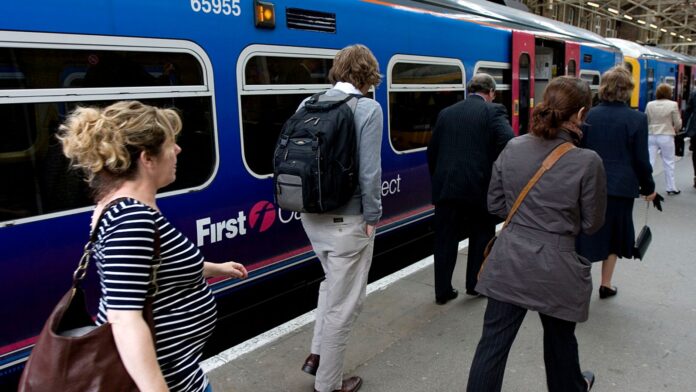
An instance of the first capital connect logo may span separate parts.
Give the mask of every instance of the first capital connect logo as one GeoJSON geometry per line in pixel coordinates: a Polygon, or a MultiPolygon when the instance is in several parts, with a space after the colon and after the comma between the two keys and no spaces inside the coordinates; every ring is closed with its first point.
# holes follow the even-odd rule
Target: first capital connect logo
{"type": "Polygon", "coordinates": [[[262,233],[268,230],[274,225],[277,220],[284,224],[300,219],[300,214],[296,212],[284,211],[268,201],[263,200],[255,203],[249,211],[248,215],[243,211],[238,211],[235,218],[226,218],[219,221],[214,221],[209,217],[196,220],[197,246],[216,243],[225,240],[230,240],[239,236],[243,236],[247,234],[247,221],[250,229],[257,233],[262,233]]]}
{"type": "Polygon", "coordinates": [[[258,232],[264,232],[270,228],[275,221],[276,215],[275,206],[271,203],[267,201],[258,201],[252,208],[249,213],[250,217],[250,224],[251,228],[256,228],[258,223],[258,232]]]}

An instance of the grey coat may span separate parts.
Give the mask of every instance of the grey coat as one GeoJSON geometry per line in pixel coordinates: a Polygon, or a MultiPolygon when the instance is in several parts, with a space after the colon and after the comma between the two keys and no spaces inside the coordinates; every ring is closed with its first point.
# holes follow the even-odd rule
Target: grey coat
{"type": "MultiPolygon", "coordinates": [[[[594,151],[578,148],[570,151],[545,173],[531,190],[506,229],[502,231],[485,265],[476,290],[483,295],[564,320],[579,322],[587,320],[592,287],[591,263],[575,253],[575,236],[581,231],[592,234],[603,225],[606,205],[606,177],[601,159],[594,151]]],[[[506,218],[518,195],[551,151],[562,142],[571,140],[570,135],[563,130],[555,140],[546,140],[529,134],[512,139],[495,162],[488,193],[488,206],[490,213],[506,218]]]]}

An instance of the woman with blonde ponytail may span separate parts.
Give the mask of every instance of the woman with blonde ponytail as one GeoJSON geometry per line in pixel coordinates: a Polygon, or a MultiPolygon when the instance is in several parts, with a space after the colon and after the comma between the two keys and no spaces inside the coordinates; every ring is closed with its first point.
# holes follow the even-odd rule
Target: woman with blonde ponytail
{"type": "Polygon", "coordinates": [[[176,161],[181,149],[176,143],[176,137],[183,127],[177,111],[149,106],[136,101],[124,101],[115,103],[103,109],[82,107],[75,110],[60,128],[59,138],[72,166],[83,171],[97,202],[91,225],[98,233],[92,257],[98,267],[101,291],[97,320],[98,324],[111,323],[116,346],[126,369],[141,391],[212,391],[206,376],[198,364],[204,343],[211,334],[216,322],[216,308],[213,295],[204,278],[216,276],[246,278],[247,272],[243,265],[234,262],[216,263],[205,262],[198,248],[166,220],[155,203],[157,190],[170,184],[176,179],[176,161]],[[150,330],[143,316],[144,303],[147,295],[153,296],[154,332],[150,330]],[[159,263],[155,274],[150,274],[154,263],[159,263]],[[153,260],[157,247],[161,259],[153,260]]]}

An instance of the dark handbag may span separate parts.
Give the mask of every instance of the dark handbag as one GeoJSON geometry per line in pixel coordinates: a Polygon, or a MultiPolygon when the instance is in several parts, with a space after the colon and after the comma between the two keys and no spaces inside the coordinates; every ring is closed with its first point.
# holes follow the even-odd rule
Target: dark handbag
{"type": "MultiPolygon", "coordinates": [[[[113,392],[139,391],[134,382],[124,367],[115,344],[111,326],[109,322],[97,327],[86,307],[84,291],[80,286],[87,272],[92,246],[96,240],[98,223],[109,208],[122,199],[116,199],[104,208],[81,257],[78,267],[73,274],[72,286],[55,307],[44,326],[26,364],[19,383],[18,392],[60,391],[65,392],[82,392],[86,391],[113,392]]],[[[161,262],[159,255],[159,233],[155,232],[154,260],[151,272],[151,281],[156,294],[156,270],[161,262]]],[[[154,326],[152,310],[152,296],[148,296],[143,311],[144,317],[154,338],[154,326]]]]}
{"type": "Polygon", "coordinates": [[[649,202],[646,204],[648,205],[646,213],[645,225],[642,228],[635,241],[633,251],[633,258],[643,260],[650,244],[652,239],[652,236],[650,228],[647,224],[647,217],[649,209],[649,202]]]}
{"type": "Polygon", "coordinates": [[[686,132],[683,132],[676,134],[674,139],[675,143],[675,156],[683,157],[684,156],[685,148],[685,142],[686,132]]]}
{"type": "MultiPolygon", "coordinates": [[[[558,146],[545,158],[540,167],[522,190],[516,199],[502,227],[501,231],[505,229],[529,192],[536,183],[542,176],[548,170],[566,153],[575,147],[571,142],[564,142],[558,146]]],[[[483,253],[484,259],[478,273],[477,278],[479,278],[486,264],[489,255],[492,250],[497,239],[497,235],[490,239],[485,248],[483,253]]]]}

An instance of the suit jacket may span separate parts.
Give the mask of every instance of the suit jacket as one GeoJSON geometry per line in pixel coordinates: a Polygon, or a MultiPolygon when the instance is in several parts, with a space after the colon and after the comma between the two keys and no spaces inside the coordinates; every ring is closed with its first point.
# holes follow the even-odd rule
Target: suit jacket
{"type": "Polygon", "coordinates": [[[687,135],[692,138],[696,138],[696,91],[691,93],[684,116],[684,121],[688,122],[685,124],[687,135]]]}
{"type": "MultiPolygon", "coordinates": [[[[568,152],[549,170],[545,173],[531,189],[508,225],[500,234],[481,274],[476,290],[486,296],[565,320],[579,322],[587,319],[592,286],[591,263],[575,253],[575,237],[580,231],[591,233],[599,229],[604,221],[606,201],[606,180],[601,160],[595,152],[586,149],[576,148],[568,152]]],[[[544,160],[558,145],[572,139],[567,132],[561,130],[557,139],[549,140],[528,134],[512,139],[494,164],[488,195],[488,205],[490,212],[502,218],[506,217],[518,196],[544,160]]]]}
{"type": "Polygon", "coordinates": [[[648,124],[646,115],[630,108],[625,103],[615,102],[602,102],[589,111],[583,131],[584,135],[580,146],[596,151],[602,159],[607,179],[607,192],[609,196],[635,198],[640,195],[649,195],[654,192],[655,186],[652,176],[652,167],[649,162],[648,145],[648,124]]]}
{"type": "Polygon", "coordinates": [[[501,105],[487,102],[479,95],[471,95],[466,99],[442,110],[438,116],[433,135],[427,150],[428,162],[432,185],[432,200],[433,204],[445,201],[455,201],[477,206],[482,210],[486,211],[486,195],[493,163],[506,144],[513,136],[512,130],[507,120],[505,108],[501,105]]]}

